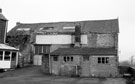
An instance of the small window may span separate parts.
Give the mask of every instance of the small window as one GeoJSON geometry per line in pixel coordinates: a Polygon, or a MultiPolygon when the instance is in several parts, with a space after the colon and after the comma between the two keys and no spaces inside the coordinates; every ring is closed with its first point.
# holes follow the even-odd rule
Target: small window
{"type": "Polygon", "coordinates": [[[3,51],[0,51],[0,60],[3,60],[3,51]]]}
{"type": "Polygon", "coordinates": [[[109,63],[109,57],[106,57],[106,63],[109,63]]]}
{"type": "Polygon", "coordinates": [[[104,65],[105,61],[105,57],[102,57],[102,62],[104,65]]]}
{"type": "Polygon", "coordinates": [[[58,61],[58,56],[54,56],[53,59],[53,61],[58,61]]]}
{"type": "Polygon", "coordinates": [[[73,57],[71,57],[71,61],[73,61],[73,57]]]}
{"type": "Polygon", "coordinates": [[[64,56],[63,58],[64,62],[72,62],[74,60],[73,57],[74,56],[64,56]]]}
{"type": "Polygon", "coordinates": [[[98,58],[98,63],[101,63],[101,58],[98,58]]]}
{"type": "Polygon", "coordinates": [[[16,59],[16,52],[12,52],[12,61],[15,61],[16,59]]]}
{"type": "Polygon", "coordinates": [[[5,55],[4,60],[10,60],[10,52],[9,51],[5,51],[5,55]]]}
{"type": "Polygon", "coordinates": [[[98,63],[101,64],[105,64],[109,63],[109,57],[98,57],[98,63]]]}
{"type": "Polygon", "coordinates": [[[83,56],[83,61],[89,61],[89,56],[83,56]]]}
{"type": "Polygon", "coordinates": [[[75,28],[75,26],[71,26],[69,27],[63,27],[63,29],[68,30],[74,30],[75,28]]]}
{"type": "Polygon", "coordinates": [[[64,58],[64,62],[66,62],[67,61],[65,56],[64,58]]]}
{"type": "Polygon", "coordinates": [[[70,61],[70,57],[67,57],[67,61],[70,61]]]}

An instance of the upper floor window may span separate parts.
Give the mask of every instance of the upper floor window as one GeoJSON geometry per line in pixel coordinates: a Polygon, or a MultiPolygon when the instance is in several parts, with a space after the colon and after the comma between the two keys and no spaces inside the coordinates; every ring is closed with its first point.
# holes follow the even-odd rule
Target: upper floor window
{"type": "Polygon", "coordinates": [[[50,49],[50,46],[48,45],[35,45],[35,54],[38,54],[49,53],[50,49]]]}
{"type": "Polygon", "coordinates": [[[53,27],[44,27],[42,28],[38,29],[40,30],[50,30],[55,28],[53,27]]]}
{"type": "Polygon", "coordinates": [[[109,57],[98,57],[98,63],[101,64],[105,64],[109,63],[109,57]]]}
{"type": "Polygon", "coordinates": [[[29,28],[18,28],[17,31],[29,31],[31,29],[29,28]]]}
{"type": "Polygon", "coordinates": [[[63,29],[68,30],[74,30],[75,28],[75,26],[71,26],[69,27],[63,27],[63,29]]]}

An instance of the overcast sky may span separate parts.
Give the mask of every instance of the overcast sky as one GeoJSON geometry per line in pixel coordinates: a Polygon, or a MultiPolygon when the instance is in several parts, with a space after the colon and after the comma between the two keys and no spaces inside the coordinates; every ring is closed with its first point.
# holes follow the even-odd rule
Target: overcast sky
{"type": "Polygon", "coordinates": [[[68,21],[72,21],[91,20],[95,20],[110,19],[114,19],[118,18],[119,20],[119,26],[120,30],[119,37],[119,49],[120,53],[119,54],[120,60],[129,60],[129,58],[133,55],[135,55],[135,0],[0,0],[0,8],[2,8],[4,16],[9,20],[8,25],[8,31],[16,25],[16,22],[26,23],[30,23],[49,22],[68,21]]]}

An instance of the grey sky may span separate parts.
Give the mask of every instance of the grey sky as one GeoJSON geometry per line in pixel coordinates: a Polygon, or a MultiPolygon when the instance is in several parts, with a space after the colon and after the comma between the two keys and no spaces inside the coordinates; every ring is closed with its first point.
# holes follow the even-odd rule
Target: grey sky
{"type": "Polygon", "coordinates": [[[9,30],[15,26],[17,21],[24,23],[30,23],[49,22],[68,21],[73,21],[88,20],[109,19],[118,18],[119,20],[120,33],[119,36],[119,50],[121,51],[119,55],[120,55],[120,60],[124,60],[129,59],[129,58],[131,55],[135,55],[135,38],[134,40],[135,32],[135,0],[0,0],[0,8],[4,9],[3,10],[3,13],[9,21],[8,24],[8,30],[9,30]]]}

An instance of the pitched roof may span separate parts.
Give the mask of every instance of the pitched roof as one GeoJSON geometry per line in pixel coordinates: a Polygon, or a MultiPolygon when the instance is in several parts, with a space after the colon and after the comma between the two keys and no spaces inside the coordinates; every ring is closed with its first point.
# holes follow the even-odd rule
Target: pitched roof
{"type": "MultiPolygon", "coordinates": [[[[26,23],[27,24],[23,23],[22,23],[16,26],[10,31],[7,33],[10,35],[15,35],[15,32],[17,32],[17,29],[20,28],[30,28],[30,31],[40,30],[40,28],[53,27],[53,29],[51,30],[45,30],[48,32],[64,32],[68,31],[71,32],[68,30],[64,30],[63,27],[70,27],[80,24],[81,26],[81,31],[83,32],[87,32],[102,33],[117,33],[119,32],[118,19],[111,19],[107,20],[94,20],[82,21],[66,22],[60,22],[44,23],[30,23],[32,24],[26,23]]],[[[26,34],[30,34],[30,32],[26,31],[25,32],[26,34]],[[26,33],[27,32],[29,33],[26,33]]],[[[21,32],[20,30],[19,32],[21,32]]]]}
{"type": "Polygon", "coordinates": [[[60,48],[50,53],[52,55],[117,55],[117,50],[113,48],[91,48],[86,47],[82,48],[60,48]]]}
{"type": "Polygon", "coordinates": [[[20,50],[13,47],[9,46],[5,44],[0,44],[0,50],[13,50],[17,51],[20,50]]]}
{"type": "Polygon", "coordinates": [[[0,13],[0,19],[5,20],[7,20],[4,15],[0,13]]]}

